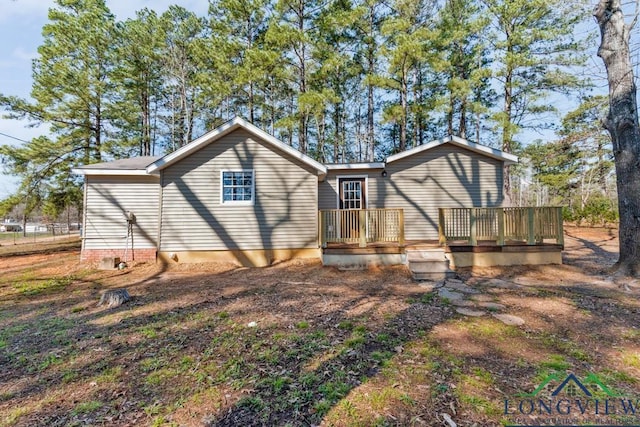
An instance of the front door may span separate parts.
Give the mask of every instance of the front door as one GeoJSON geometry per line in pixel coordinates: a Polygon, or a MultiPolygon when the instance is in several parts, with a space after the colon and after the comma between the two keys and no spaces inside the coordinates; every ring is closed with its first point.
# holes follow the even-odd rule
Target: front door
{"type": "Polygon", "coordinates": [[[340,209],[366,209],[365,178],[339,178],[339,189],[340,209]]]}
{"type": "Polygon", "coordinates": [[[339,178],[339,207],[342,211],[340,217],[340,232],[341,236],[351,242],[358,241],[360,237],[360,221],[359,210],[366,208],[366,191],[365,178],[339,178]]]}

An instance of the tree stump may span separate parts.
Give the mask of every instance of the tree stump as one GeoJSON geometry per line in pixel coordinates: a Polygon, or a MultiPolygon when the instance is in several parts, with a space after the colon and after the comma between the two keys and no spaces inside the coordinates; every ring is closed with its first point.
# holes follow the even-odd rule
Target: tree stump
{"type": "Polygon", "coordinates": [[[107,304],[108,308],[112,308],[117,307],[121,305],[126,301],[131,300],[127,290],[123,288],[120,289],[113,289],[105,291],[101,296],[98,306],[102,306],[103,304],[107,304]]]}

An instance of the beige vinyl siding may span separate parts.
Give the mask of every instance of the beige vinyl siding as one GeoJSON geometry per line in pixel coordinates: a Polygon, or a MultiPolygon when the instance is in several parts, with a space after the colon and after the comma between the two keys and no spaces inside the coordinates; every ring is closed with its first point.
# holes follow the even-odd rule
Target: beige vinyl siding
{"type": "Polygon", "coordinates": [[[160,251],[311,248],[317,247],[317,211],[318,179],[314,170],[270,146],[243,130],[236,130],[162,171],[162,216],[160,246],[160,251]],[[255,192],[253,205],[221,204],[221,170],[254,170],[255,192]]]}
{"type": "Polygon", "coordinates": [[[337,209],[337,177],[351,175],[367,176],[368,208],[404,208],[405,234],[407,240],[430,240],[438,238],[438,207],[489,207],[502,205],[503,162],[451,144],[445,144],[387,164],[387,178],[381,176],[382,169],[368,170],[329,170],[326,180],[319,185],[319,209],[337,209]]]}
{"type": "Polygon", "coordinates": [[[383,204],[387,207],[403,207],[405,214],[405,235],[408,240],[431,239],[438,239],[438,207],[490,207],[502,205],[503,162],[451,144],[445,144],[389,164],[386,169],[388,173],[386,184],[377,191],[378,204],[383,204]]]}
{"type": "Polygon", "coordinates": [[[83,233],[84,241],[84,249],[121,249],[125,247],[127,225],[124,214],[127,210],[133,212],[136,217],[136,222],[133,227],[133,243],[135,248],[156,248],[157,235],[159,188],[159,177],[147,176],[87,176],[86,191],[86,213],[83,233]]]}
{"type": "Polygon", "coordinates": [[[385,206],[379,204],[380,200],[377,196],[377,192],[380,186],[380,182],[384,182],[384,178],[380,177],[383,169],[371,169],[367,170],[361,169],[346,169],[336,170],[334,169],[329,171],[325,180],[319,184],[319,209],[336,209],[339,207],[338,198],[338,189],[337,178],[344,177],[365,177],[367,184],[367,197],[366,204],[368,208],[382,208],[385,206]]]}

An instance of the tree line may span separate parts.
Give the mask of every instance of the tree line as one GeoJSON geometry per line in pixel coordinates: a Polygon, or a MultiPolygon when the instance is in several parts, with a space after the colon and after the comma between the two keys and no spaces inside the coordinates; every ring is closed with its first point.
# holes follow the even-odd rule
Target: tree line
{"type": "MultiPolygon", "coordinates": [[[[589,80],[581,76],[591,39],[577,36],[576,25],[590,18],[589,2],[548,0],[211,0],[207,16],[200,16],[177,5],[162,13],[143,8],[131,19],[117,21],[103,0],[57,0],[42,31],[44,40],[33,63],[33,85],[29,101],[0,93],[0,104],[10,118],[27,118],[35,125],[48,125],[48,132],[21,147],[0,146],[0,157],[7,172],[23,179],[17,194],[3,201],[5,211],[19,202],[28,205],[26,212],[43,205],[52,215],[81,201],[78,179],[69,174],[71,167],[136,155],[159,155],[174,150],[237,114],[321,162],[334,163],[375,161],[450,133],[531,158],[531,169],[515,168],[505,174],[505,195],[522,200],[522,187],[514,188],[512,180],[534,172],[534,180],[550,188],[553,204],[574,200],[576,185],[583,189],[584,174],[610,174],[611,155],[606,140],[600,154],[574,143],[582,118],[556,126],[558,107],[552,99],[580,98],[590,87],[589,80]],[[555,126],[563,141],[528,145],[523,135],[555,126]],[[556,166],[535,158],[538,153],[548,153],[541,158],[572,158],[571,150],[582,152],[582,163],[556,166]]],[[[533,193],[530,187],[524,199],[529,203],[533,193]]]]}

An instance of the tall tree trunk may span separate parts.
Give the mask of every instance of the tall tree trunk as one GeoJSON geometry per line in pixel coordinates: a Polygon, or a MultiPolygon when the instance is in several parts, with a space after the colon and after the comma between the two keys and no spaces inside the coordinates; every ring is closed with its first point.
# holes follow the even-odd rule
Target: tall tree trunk
{"type": "Polygon", "coordinates": [[[619,232],[619,259],[616,265],[618,273],[636,275],[640,274],[640,133],[637,108],[636,90],[629,50],[629,37],[632,26],[625,23],[620,0],[600,0],[593,13],[600,27],[601,43],[598,54],[603,60],[606,68],[609,86],[609,112],[604,125],[611,135],[617,178],[618,204],[620,217],[619,232]]]}
{"type": "Polygon", "coordinates": [[[408,86],[406,68],[403,68],[403,72],[401,77],[400,96],[401,113],[400,122],[400,131],[399,152],[405,151],[407,147],[407,126],[408,104],[407,98],[408,94],[408,86]]]}
{"type": "MultiPolygon", "coordinates": [[[[513,134],[512,129],[512,91],[513,71],[509,66],[506,73],[504,91],[504,105],[503,112],[504,114],[502,128],[502,150],[507,153],[511,153],[512,151],[513,134]]],[[[507,206],[512,203],[512,197],[511,174],[510,166],[505,166],[503,173],[503,204],[507,206]]],[[[508,52],[512,53],[512,46],[508,45],[508,52]]]]}

